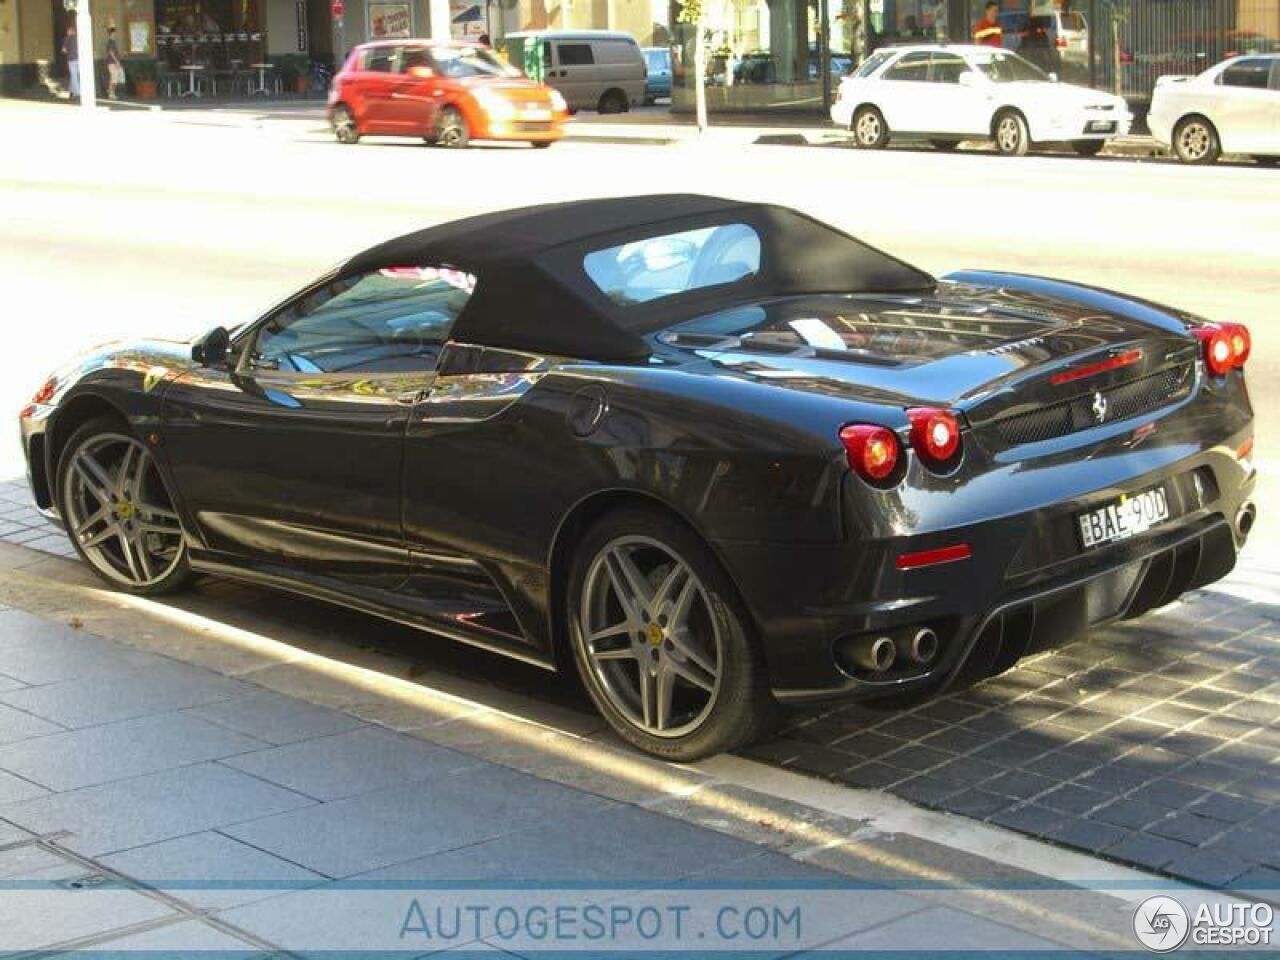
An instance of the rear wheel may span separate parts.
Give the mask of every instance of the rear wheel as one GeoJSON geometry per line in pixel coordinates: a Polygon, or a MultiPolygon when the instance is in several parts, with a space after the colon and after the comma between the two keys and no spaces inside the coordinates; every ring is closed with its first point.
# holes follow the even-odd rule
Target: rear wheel
{"type": "Polygon", "coordinates": [[[1078,155],[1086,157],[1092,157],[1097,155],[1105,145],[1105,141],[1099,140],[1079,140],[1071,142],[1071,147],[1078,155]]]}
{"type": "Polygon", "coordinates": [[[611,89],[603,93],[598,103],[598,112],[602,114],[613,114],[626,112],[630,106],[626,96],[621,90],[611,89]]]}
{"type": "Polygon", "coordinates": [[[1220,144],[1216,130],[1208,120],[1199,116],[1190,116],[1179,121],[1174,130],[1172,143],[1175,154],[1182,162],[1190,164],[1209,164],[1215,162],[1220,154],[1220,144]]]}
{"type": "Polygon", "coordinates": [[[467,147],[470,140],[470,133],[468,124],[462,112],[454,106],[446,106],[440,112],[436,127],[435,143],[441,147],[458,149],[467,147]]]}
{"type": "Polygon", "coordinates": [[[531,146],[537,149],[545,149],[551,146],[553,141],[547,140],[542,141],[531,141],[531,146]]]}
{"type": "Polygon", "coordinates": [[[743,745],[761,735],[775,716],[764,664],[730,581],[709,549],[686,527],[663,513],[642,509],[624,509],[605,517],[588,531],[576,549],[568,590],[569,633],[577,669],[597,708],[618,734],[642,750],[665,759],[688,762],[743,745]]]}
{"type": "Polygon", "coordinates": [[[349,108],[344,105],[339,105],[333,110],[331,124],[335,137],[340,143],[349,145],[358,143],[360,136],[354,117],[349,108]]]}
{"type": "Polygon", "coordinates": [[[1006,110],[998,114],[993,125],[994,140],[999,153],[1009,156],[1025,156],[1030,148],[1029,131],[1024,117],[1017,110],[1006,110]]]}
{"type": "Polygon", "coordinates": [[[863,149],[881,149],[888,143],[889,131],[881,112],[875,106],[865,105],[858,108],[851,119],[850,128],[854,136],[856,146],[863,149]]]}
{"type": "Polygon", "coordinates": [[[187,561],[186,543],[175,507],[148,447],[116,418],[99,418],[83,424],[71,435],[58,461],[56,486],[59,511],[67,532],[80,555],[99,576],[114,587],[131,593],[147,595],[171,592],[185,586],[193,576],[187,561]]]}

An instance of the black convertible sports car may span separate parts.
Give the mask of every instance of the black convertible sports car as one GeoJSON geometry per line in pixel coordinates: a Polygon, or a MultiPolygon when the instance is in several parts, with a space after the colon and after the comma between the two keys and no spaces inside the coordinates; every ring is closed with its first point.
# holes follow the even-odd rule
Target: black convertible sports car
{"type": "Polygon", "coordinates": [[[186,344],[153,341],[108,347],[49,378],[20,418],[36,501],[61,519],[84,559],[114,587],[142,594],[176,589],[198,571],[244,578],[354,607],[551,669],[574,664],[601,713],[631,743],[660,756],[690,760],[746,742],[763,731],[776,700],[928,694],[1005,670],[1026,654],[1077,638],[1094,624],[1138,615],[1229,572],[1254,520],[1251,409],[1242,368],[1249,352],[1248,330],[1093,288],[1022,275],[964,272],[937,279],[798,212],[774,206],[681,195],[586,201],[481,216],[407,235],[357,255],[252,323],[186,344]]]}

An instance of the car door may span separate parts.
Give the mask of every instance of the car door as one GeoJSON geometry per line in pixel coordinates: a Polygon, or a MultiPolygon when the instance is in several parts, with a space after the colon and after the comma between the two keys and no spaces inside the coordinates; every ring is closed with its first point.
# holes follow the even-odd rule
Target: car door
{"type": "Polygon", "coordinates": [[[392,99],[393,88],[397,81],[395,74],[398,50],[393,45],[375,45],[366,50],[359,80],[359,86],[365,106],[361,122],[364,133],[399,134],[404,125],[397,115],[397,106],[392,99]]]}
{"type": "Polygon", "coordinates": [[[439,104],[444,98],[446,81],[440,74],[429,49],[420,45],[407,45],[401,49],[395,68],[395,78],[391,93],[390,113],[395,123],[403,132],[424,136],[435,128],[439,104]]]}
{"type": "Polygon", "coordinates": [[[930,53],[926,51],[916,51],[904,55],[882,73],[876,91],[876,104],[883,114],[890,131],[913,132],[931,132],[940,121],[928,104],[932,86],[928,84],[930,53]]]}
{"type": "Polygon", "coordinates": [[[990,98],[987,81],[971,68],[961,56],[947,52],[931,52],[926,96],[931,123],[930,132],[986,136],[991,112],[990,98]]]}
{"type": "Polygon", "coordinates": [[[1247,57],[1232,63],[1223,70],[1212,90],[1214,105],[1210,118],[1217,128],[1223,152],[1268,152],[1274,141],[1280,95],[1270,86],[1273,59],[1261,57],[1247,57]]]}
{"type": "Polygon", "coordinates": [[[329,577],[344,585],[394,589],[406,578],[408,557],[401,530],[403,436],[414,399],[433,381],[439,352],[470,289],[457,273],[414,266],[326,279],[266,316],[237,341],[231,364],[194,370],[172,384],[165,396],[164,443],[185,517],[216,560],[280,571],[286,576],[329,577]]]}
{"type": "Polygon", "coordinates": [[[583,40],[558,40],[549,45],[554,47],[554,59],[553,63],[554,79],[553,85],[560,89],[571,109],[594,109],[597,105],[600,93],[595,77],[596,72],[594,51],[590,42],[583,40]]]}

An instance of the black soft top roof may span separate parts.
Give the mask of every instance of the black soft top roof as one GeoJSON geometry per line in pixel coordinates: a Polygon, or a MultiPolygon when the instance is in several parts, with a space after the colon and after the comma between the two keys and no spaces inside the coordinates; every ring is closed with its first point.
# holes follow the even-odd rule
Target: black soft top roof
{"type": "Polygon", "coordinates": [[[905,292],[932,289],[934,278],[825,224],[788,208],[704,196],[668,194],[547,204],[472,217],[421,230],[380,244],[352,258],[338,270],[343,277],[392,266],[450,265],[475,275],[477,288],[457,320],[451,337],[458,341],[607,362],[642,361],[650,354],[644,335],[706,311],[766,296],[837,292],[905,292]],[[762,243],[760,271],[749,278],[631,305],[614,304],[586,275],[582,259],[587,253],[663,234],[741,222],[756,228],[762,243]]]}

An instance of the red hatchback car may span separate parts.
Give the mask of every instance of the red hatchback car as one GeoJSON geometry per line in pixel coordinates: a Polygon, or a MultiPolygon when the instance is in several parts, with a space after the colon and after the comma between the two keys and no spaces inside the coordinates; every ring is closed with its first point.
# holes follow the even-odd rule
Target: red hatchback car
{"type": "Polygon", "coordinates": [[[339,142],[355,143],[364,135],[421,137],[440,146],[465,147],[472,139],[524,141],[543,148],[561,137],[568,110],[563,97],[555,90],[527,78],[483,45],[453,42],[445,43],[422,39],[407,39],[364,44],[354,49],[330,85],[327,116],[339,142]]]}

